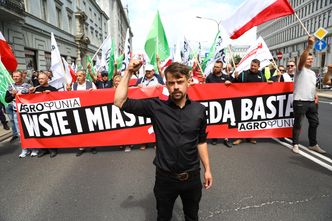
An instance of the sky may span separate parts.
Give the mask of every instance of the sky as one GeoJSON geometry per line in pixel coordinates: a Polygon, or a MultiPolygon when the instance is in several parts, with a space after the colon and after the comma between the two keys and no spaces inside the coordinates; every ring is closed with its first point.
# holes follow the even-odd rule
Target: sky
{"type": "MultiPolygon", "coordinates": [[[[144,51],[144,44],[151,27],[152,23],[158,9],[166,33],[169,45],[172,48],[180,38],[186,37],[189,41],[192,47],[198,47],[198,42],[201,42],[202,48],[205,49],[210,47],[218,30],[217,22],[230,16],[232,12],[245,0],[162,0],[122,0],[123,6],[128,5],[130,24],[134,35],[133,40],[133,53],[139,53],[144,51]],[[214,19],[215,21],[204,19],[199,19],[195,17],[198,16],[214,19]]],[[[229,40],[230,44],[235,45],[248,45],[256,39],[256,28],[254,28],[235,41],[228,39],[226,35],[224,37],[225,41],[229,40]]],[[[221,32],[224,33],[222,26],[220,26],[221,32]]]]}

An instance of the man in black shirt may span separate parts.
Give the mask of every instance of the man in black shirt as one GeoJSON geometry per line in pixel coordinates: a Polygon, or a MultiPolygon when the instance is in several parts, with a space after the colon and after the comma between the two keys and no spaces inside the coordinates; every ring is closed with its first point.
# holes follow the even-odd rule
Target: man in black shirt
{"type": "Polygon", "coordinates": [[[208,150],[206,140],[207,135],[206,130],[207,120],[204,106],[197,102],[191,101],[187,95],[190,75],[189,70],[185,65],[178,63],[173,63],[165,69],[166,79],[166,86],[170,95],[168,101],[162,101],[157,98],[136,100],[127,98],[129,80],[133,74],[140,68],[142,62],[132,60],[115,93],[114,104],[123,110],[130,113],[151,118],[156,137],[156,155],[154,161],[156,168],[156,177],[154,189],[157,205],[158,216],[157,220],[171,220],[173,207],[177,197],[180,196],[182,200],[185,220],[198,220],[199,203],[202,193],[202,185],[200,177],[200,159],[205,169],[204,176],[204,186],[207,190],[212,184],[212,177],[208,155],[208,150]]]}
{"type": "MultiPolygon", "coordinates": [[[[210,73],[206,79],[206,83],[225,83],[225,85],[227,85],[231,84],[232,80],[232,77],[222,72],[223,68],[223,62],[221,61],[216,61],[213,68],[213,72],[211,74],[210,73]]],[[[231,148],[232,146],[230,142],[229,143],[228,138],[224,138],[224,143],[227,147],[231,148]]],[[[212,145],[216,145],[218,140],[219,139],[212,139],[212,145]]]]}
{"type": "MultiPolygon", "coordinates": [[[[31,93],[48,93],[53,91],[57,91],[58,90],[54,87],[48,84],[49,78],[47,73],[43,72],[39,72],[38,77],[39,86],[35,87],[32,87],[29,89],[31,93]]],[[[50,154],[50,158],[52,158],[56,156],[57,154],[57,149],[53,148],[41,148],[38,153],[38,157],[42,157],[43,156],[49,152],[50,154]]]]}
{"type": "MultiPolygon", "coordinates": [[[[263,73],[259,70],[260,66],[260,61],[257,59],[253,59],[251,62],[250,69],[242,72],[239,75],[235,73],[235,82],[242,83],[262,82],[266,82],[266,79],[263,73]]],[[[233,142],[233,145],[237,145],[241,143],[242,143],[243,139],[238,139],[233,142]]],[[[255,140],[251,138],[247,138],[246,140],[251,143],[254,144],[256,144],[256,140],[255,140]]]]}

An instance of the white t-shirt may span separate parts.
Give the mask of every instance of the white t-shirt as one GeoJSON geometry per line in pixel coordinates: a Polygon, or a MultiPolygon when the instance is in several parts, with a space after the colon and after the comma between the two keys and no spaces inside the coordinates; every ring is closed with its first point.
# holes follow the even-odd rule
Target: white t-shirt
{"type": "MultiPolygon", "coordinates": [[[[84,90],[86,90],[86,82],[85,82],[82,84],[77,83],[77,91],[84,90]]],[[[92,88],[95,89],[96,89],[96,87],[94,83],[92,83],[92,88]]]]}
{"type": "Polygon", "coordinates": [[[316,76],[315,72],[307,68],[303,67],[301,71],[297,71],[295,75],[294,82],[294,98],[292,99],[299,101],[313,101],[315,100],[316,90],[316,76]]]}

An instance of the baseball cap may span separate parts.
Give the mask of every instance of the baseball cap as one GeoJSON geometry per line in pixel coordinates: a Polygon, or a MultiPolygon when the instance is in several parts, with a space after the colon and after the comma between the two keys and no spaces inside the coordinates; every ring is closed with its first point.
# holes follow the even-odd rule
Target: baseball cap
{"type": "Polygon", "coordinates": [[[154,70],[154,66],[150,64],[146,64],[145,67],[145,71],[150,71],[154,70]]]}

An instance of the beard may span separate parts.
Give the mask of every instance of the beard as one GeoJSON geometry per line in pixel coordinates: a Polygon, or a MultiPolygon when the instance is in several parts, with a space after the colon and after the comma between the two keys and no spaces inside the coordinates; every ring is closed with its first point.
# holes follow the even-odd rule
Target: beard
{"type": "Polygon", "coordinates": [[[172,93],[171,92],[171,96],[172,100],[177,101],[182,99],[186,96],[180,91],[176,91],[172,93]]]}

